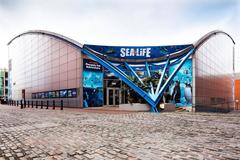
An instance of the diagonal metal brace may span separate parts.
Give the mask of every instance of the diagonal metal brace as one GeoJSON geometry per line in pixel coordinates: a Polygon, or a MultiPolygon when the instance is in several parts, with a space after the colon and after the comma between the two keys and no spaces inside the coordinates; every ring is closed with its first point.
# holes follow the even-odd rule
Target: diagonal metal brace
{"type": "Polygon", "coordinates": [[[155,107],[156,106],[154,100],[150,97],[148,93],[147,93],[136,85],[136,84],[131,81],[123,74],[119,71],[119,68],[118,68],[113,65],[111,65],[111,62],[102,59],[93,53],[92,53],[86,49],[82,48],[84,49],[81,49],[82,53],[86,54],[88,56],[96,61],[113,73],[118,77],[124,81],[127,85],[135,91],[142,97],[150,104],[151,108],[152,111],[157,112],[157,109],[156,111],[155,107]]]}

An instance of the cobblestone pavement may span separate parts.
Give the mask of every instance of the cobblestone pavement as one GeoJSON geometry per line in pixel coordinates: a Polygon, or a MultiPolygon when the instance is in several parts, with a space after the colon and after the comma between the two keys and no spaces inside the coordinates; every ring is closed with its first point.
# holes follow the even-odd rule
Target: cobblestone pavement
{"type": "Polygon", "coordinates": [[[18,159],[24,160],[29,159],[65,159],[93,159],[97,160],[106,159],[122,160],[126,159],[130,160],[139,159],[147,160],[150,159],[209,159],[240,159],[240,113],[227,114],[201,113],[163,113],[159,114],[142,112],[138,113],[111,114],[103,113],[89,113],[70,110],[52,110],[27,108],[22,110],[18,107],[12,106],[0,106],[0,160],[9,159],[9,160],[18,159]]]}

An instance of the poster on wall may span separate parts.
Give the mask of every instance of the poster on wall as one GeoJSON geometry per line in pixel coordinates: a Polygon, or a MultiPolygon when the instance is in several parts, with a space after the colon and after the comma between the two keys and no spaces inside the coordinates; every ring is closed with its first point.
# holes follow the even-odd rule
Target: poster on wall
{"type": "MultiPolygon", "coordinates": [[[[176,104],[176,106],[192,106],[192,59],[188,59],[181,68],[173,79],[172,83],[170,85],[168,90],[167,91],[171,96],[172,102],[176,104]]],[[[171,66],[169,70],[169,75],[173,72],[177,65],[173,65],[175,66],[171,66]]]]}
{"type": "Polygon", "coordinates": [[[103,75],[102,66],[98,63],[95,61],[88,59],[83,59],[83,106],[84,108],[91,107],[98,107],[103,106],[103,75]]]}

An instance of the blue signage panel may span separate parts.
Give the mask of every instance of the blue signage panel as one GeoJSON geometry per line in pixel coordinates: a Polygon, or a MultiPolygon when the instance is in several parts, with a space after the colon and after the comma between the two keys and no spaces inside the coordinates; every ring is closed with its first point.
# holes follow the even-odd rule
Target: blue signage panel
{"type": "MultiPolygon", "coordinates": [[[[176,76],[174,77],[172,82],[169,87],[169,90],[172,97],[173,102],[175,102],[177,106],[192,106],[192,59],[188,59],[181,68],[178,72],[176,76]]],[[[169,74],[171,74],[177,66],[177,64],[169,68],[169,74]]]]}
{"type": "Polygon", "coordinates": [[[98,63],[95,61],[88,59],[83,59],[83,106],[84,108],[91,107],[96,107],[103,106],[103,77],[102,66],[98,63]]]}
{"type": "Polygon", "coordinates": [[[86,71],[84,70],[97,71],[102,71],[102,67],[98,62],[88,59],[83,59],[83,70],[86,71]]]}
{"type": "Polygon", "coordinates": [[[85,46],[93,50],[101,53],[108,56],[117,58],[134,59],[146,59],[162,57],[163,56],[174,53],[181,50],[185,49],[188,47],[192,46],[192,44],[182,45],[161,46],[106,46],[94,45],[90,45],[86,44],[85,46]]]}

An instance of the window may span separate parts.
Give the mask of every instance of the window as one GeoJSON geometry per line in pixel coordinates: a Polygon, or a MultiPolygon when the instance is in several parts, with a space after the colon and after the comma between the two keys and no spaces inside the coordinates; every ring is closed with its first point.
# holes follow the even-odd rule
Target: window
{"type": "Polygon", "coordinates": [[[44,92],[44,98],[49,98],[49,92],[44,92]]]}
{"type": "Polygon", "coordinates": [[[77,89],[69,89],[68,92],[68,97],[70,98],[77,97],[77,89]]]}
{"type": "Polygon", "coordinates": [[[36,99],[36,93],[32,93],[32,99],[36,99]]]}
{"type": "Polygon", "coordinates": [[[71,89],[65,89],[61,90],[51,91],[36,93],[32,93],[32,99],[36,99],[51,98],[70,98],[77,97],[77,89],[75,88],[71,89]]]}
{"type": "Polygon", "coordinates": [[[55,91],[55,98],[59,98],[59,91],[55,91]]]}
{"type": "Polygon", "coordinates": [[[60,98],[66,98],[68,93],[67,90],[60,90],[60,98]]]}
{"type": "Polygon", "coordinates": [[[55,98],[55,92],[54,91],[50,91],[49,94],[49,98],[55,98]]]}

